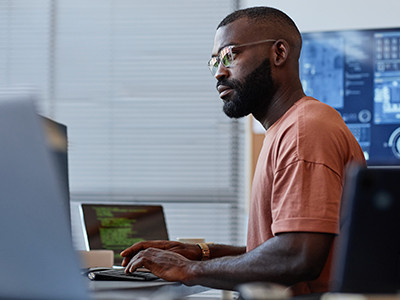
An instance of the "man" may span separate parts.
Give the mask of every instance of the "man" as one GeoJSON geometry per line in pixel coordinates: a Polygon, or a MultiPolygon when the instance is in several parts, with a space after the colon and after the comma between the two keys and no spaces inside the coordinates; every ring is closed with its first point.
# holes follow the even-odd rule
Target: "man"
{"type": "Polygon", "coordinates": [[[215,288],[234,289],[238,284],[255,281],[268,281],[290,286],[295,295],[327,291],[334,237],[339,233],[339,218],[340,202],[345,166],[353,160],[365,163],[361,149],[337,112],[332,108],[304,94],[299,78],[298,61],[301,49],[301,36],[294,22],[281,11],[267,7],[256,7],[237,11],[226,17],[217,28],[212,56],[209,66],[217,81],[217,89],[224,104],[224,111],[229,117],[238,118],[251,114],[267,129],[265,140],[256,169],[252,190],[247,241],[247,248],[222,245],[202,245],[198,246],[170,241],[141,242],[132,246],[121,253],[124,258],[123,265],[129,273],[142,265],[165,280],[178,281],[188,285],[198,284],[215,288]]]}

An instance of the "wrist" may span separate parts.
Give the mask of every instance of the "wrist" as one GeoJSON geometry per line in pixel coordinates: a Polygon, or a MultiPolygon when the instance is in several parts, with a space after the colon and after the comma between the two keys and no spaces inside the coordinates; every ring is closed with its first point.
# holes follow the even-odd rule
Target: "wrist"
{"type": "Polygon", "coordinates": [[[190,261],[187,265],[184,278],[180,281],[184,284],[190,286],[197,285],[199,277],[201,277],[202,271],[202,266],[203,264],[199,261],[190,261]]]}

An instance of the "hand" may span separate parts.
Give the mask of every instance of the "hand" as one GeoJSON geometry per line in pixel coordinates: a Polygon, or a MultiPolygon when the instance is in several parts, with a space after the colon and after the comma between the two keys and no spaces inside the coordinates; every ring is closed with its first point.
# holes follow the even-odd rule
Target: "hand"
{"type": "Polygon", "coordinates": [[[201,254],[202,256],[201,250],[197,245],[193,244],[188,244],[179,242],[159,240],[160,241],[147,241],[139,242],[126,249],[119,254],[124,258],[122,264],[124,267],[128,265],[132,258],[140,252],[146,249],[150,248],[154,248],[171,251],[180,254],[186,258],[190,260],[201,260],[201,254]]]}
{"type": "Polygon", "coordinates": [[[148,248],[141,251],[134,256],[126,265],[125,272],[134,272],[137,268],[142,267],[149,269],[152,273],[161,278],[168,281],[178,281],[190,285],[190,281],[191,277],[190,272],[192,266],[199,263],[199,262],[192,261],[177,253],[170,251],[163,250],[155,248],[148,248]]]}

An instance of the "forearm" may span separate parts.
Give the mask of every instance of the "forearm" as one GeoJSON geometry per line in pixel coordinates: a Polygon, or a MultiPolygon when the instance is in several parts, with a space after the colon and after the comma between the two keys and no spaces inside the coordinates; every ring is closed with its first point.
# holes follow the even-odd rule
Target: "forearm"
{"type": "Polygon", "coordinates": [[[246,247],[242,246],[243,247],[238,246],[234,246],[219,244],[208,244],[210,251],[210,259],[218,258],[226,256],[234,256],[241,255],[245,253],[246,253],[246,247]]]}
{"type": "MultiPolygon", "coordinates": [[[[305,242],[294,245],[292,240],[276,237],[272,239],[250,252],[239,256],[218,258],[203,262],[194,262],[189,268],[187,274],[187,279],[183,282],[189,285],[198,284],[214,288],[227,289],[233,289],[239,284],[247,282],[262,281],[274,282],[289,286],[301,281],[305,281],[314,279],[318,277],[326,261],[332,239],[331,235],[323,235],[318,237],[316,244],[325,246],[317,246],[318,251],[314,251],[315,247],[310,248],[310,243],[304,235],[305,242]]],[[[299,240],[304,239],[301,236],[299,240]]]]}
{"type": "Polygon", "coordinates": [[[283,279],[285,274],[289,273],[286,268],[288,261],[283,262],[282,258],[276,258],[258,255],[253,251],[250,253],[232,257],[227,256],[203,262],[194,263],[188,273],[189,275],[184,283],[188,285],[201,285],[213,288],[229,290],[234,290],[236,286],[242,283],[260,281],[274,282],[282,284],[290,285],[288,278],[283,279]]]}

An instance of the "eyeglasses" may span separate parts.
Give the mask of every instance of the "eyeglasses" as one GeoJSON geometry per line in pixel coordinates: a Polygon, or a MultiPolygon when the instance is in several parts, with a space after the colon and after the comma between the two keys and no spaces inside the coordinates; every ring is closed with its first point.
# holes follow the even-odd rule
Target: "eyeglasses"
{"type": "Polygon", "coordinates": [[[233,50],[236,48],[255,45],[268,42],[274,42],[277,40],[269,39],[265,39],[267,40],[256,41],[258,42],[247,43],[239,45],[233,45],[227,46],[221,49],[218,55],[212,57],[208,62],[208,66],[213,76],[215,75],[218,69],[221,61],[225,68],[226,67],[230,67],[234,61],[235,59],[236,54],[233,50]]]}

